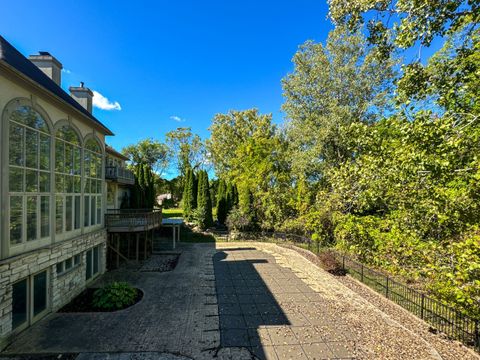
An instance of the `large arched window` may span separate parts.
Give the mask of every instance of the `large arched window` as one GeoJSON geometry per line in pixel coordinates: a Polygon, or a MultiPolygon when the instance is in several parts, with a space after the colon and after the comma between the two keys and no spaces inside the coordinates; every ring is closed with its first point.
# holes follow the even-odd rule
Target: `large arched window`
{"type": "Polygon", "coordinates": [[[8,119],[8,130],[9,176],[8,187],[9,193],[8,197],[9,203],[9,239],[12,246],[41,239],[50,237],[50,218],[51,164],[51,138],[49,128],[44,117],[32,107],[16,101],[5,111],[8,119]]]}
{"type": "Polygon", "coordinates": [[[84,226],[86,227],[102,224],[102,151],[98,143],[92,137],[91,139],[86,140],[84,148],[84,172],[85,176],[84,189],[84,226]]]}
{"type": "Polygon", "coordinates": [[[79,136],[71,126],[67,125],[63,125],[57,131],[55,137],[55,214],[56,234],[59,235],[81,229],[80,211],[81,201],[81,142],[79,136]]]}

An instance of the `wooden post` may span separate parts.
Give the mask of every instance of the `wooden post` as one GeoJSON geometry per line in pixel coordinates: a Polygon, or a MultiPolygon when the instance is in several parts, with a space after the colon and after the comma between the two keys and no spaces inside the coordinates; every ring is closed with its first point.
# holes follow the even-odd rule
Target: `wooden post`
{"type": "Polygon", "coordinates": [[[175,225],[172,226],[173,234],[173,249],[175,249],[176,232],[176,228],[175,225]]]}

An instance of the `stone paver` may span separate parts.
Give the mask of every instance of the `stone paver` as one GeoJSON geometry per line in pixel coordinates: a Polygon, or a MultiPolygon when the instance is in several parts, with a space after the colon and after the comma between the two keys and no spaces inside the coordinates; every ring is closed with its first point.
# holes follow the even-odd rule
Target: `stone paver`
{"type": "Polygon", "coordinates": [[[346,324],[326,310],[313,316],[305,311],[313,307],[321,308],[321,297],[294,274],[291,269],[279,266],[273,256],[261,251],[247,247],[227,249],[217,252],[214,257],[214,264],[220,323],[220,341],[222,347],[244,347],[261,359],[337,359],[354,358],[355,338],[336,331],[336,327],[341,326],[346,330],[346,324]],[[331,328],[331,332],[326,331],[325,327],[331,328]]]}

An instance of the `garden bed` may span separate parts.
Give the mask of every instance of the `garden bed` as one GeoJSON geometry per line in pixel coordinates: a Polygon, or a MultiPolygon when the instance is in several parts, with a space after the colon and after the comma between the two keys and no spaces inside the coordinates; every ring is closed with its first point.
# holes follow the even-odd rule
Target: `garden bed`
{"type": "Polygon", "coordinates": [[[135,302],[121,309],[109,310],[99,309],[93,305],[93,295],[97,288],[87,288],[70,302],[61,308],[58,312],[63,313],[71,313],[94,312],[111,312],[125,309],[134,305],[140,301],[143,297],[143,291],[137,288],[137,295],[135,299],[135,302]]]}

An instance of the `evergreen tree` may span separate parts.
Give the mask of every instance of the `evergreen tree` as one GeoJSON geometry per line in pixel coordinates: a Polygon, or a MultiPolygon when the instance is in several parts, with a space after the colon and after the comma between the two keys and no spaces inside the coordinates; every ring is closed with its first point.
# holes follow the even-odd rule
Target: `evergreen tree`
{"type": "Polygon", "coordinates": [[[191,207],[192,199],[191,201],[192,193],[192,178],[191,180],[192,175],[192,171],[189,167],[186,172],[184,180],[184,188],[182,200],[183,204],[183,210],[184,216],[188,219],[190,215],[192,210],[191,207]]]}
{"type": "Polygon", "coordinates": [[[222,225],[224,226],[227,215],[226,191],[226,184],[224,180],[220,180],[219,182],[219,186],[217,196],[217,218],[218,222],[222,225]]]}
{"type": "Polygon", "coordinates": [[[202,228],[207,228],[213,224],[212,211],[210,193],[208,175],[206,171],[200,171],[198,175],[198,197],[197,195],[198,206],[196,212],[196,218],[198,225],[202,228]]]}
{"type": "Polygon", "coordinates": [[[228,216],[228,214],[234,206],[234,194],[233,185],[232,183],[228,183],[226,189],[226,197],[225,195],[226,201],[226,212],[228,216]]]}

